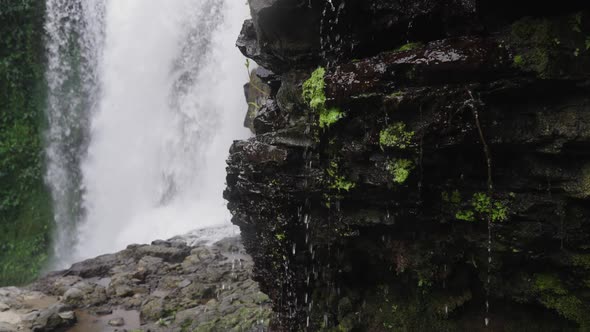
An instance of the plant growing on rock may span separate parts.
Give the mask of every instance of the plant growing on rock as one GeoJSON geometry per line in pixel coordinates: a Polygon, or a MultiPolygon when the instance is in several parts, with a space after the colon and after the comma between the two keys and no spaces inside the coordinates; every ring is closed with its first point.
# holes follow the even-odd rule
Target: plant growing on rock
{"type": "Polygon", "coordinates": [[[455,218],[459,220],[470,221],[475,221],[478,214],[483,219],[490,218],[492,222],[500,222],[508,220],[508,207],[504,202],[492,199],[490,196],[484,193],[479,192],[474,194],[470,202],[471,209],[463,210],[458,210],[455,215],[455,218]]]}
{"type": "Polygon", "coordinates": [[[309,79],[303,83],[302,96],[305,102],[309,105],[311,109],[315,111],[319,111],[325,107],[326,98],[324,88],[325,90],[325,83],[324,78],[325,74],[325,70],[323,67],[319,67],[314,71],[309,79]]]}
{"type": "Polygon", "coordinates": [[[330,109],[324,109],[320,111],[319,118],[319,124],[320,128],[324,128],[329,127],[340,119],[344,117],[344,113],[342,112],[337,108],[332,108],[330,109]]]}
{"type": "Polygon", "coordinates": [[[341,190],[348,191],[355,187],[355,183],[349,180],[338,172],[339,167],[336,161],[330,161],[330,165],[326,171],[330,179],[330,183],[329,188],[338,190],[339,191],[343,191],[341,190]]]}
{"type": "Polygon", "coordinates": [[[506,205],[499,201],[495,201],[486,194],[484,193],[475,193],[472,199],[472,206],[474,207],[475,211],[481,214],[485,214],[490,216],[493,222],[501,221],[505,221],[507,218],[508,209],[506,205]]]}
{"type": "Polygon", "coordinates": [[[475,221],[475,216],[473,211],[469,210],[460,210],[455,214],[455,218],[459,220],[468,221],[475,221]]]}
{"type": "Polygon", "coordinates": [[[42,28],[45,11],[44,1],[23,0],[16,2],[11,1],[3,3],[0,9],[0,36],[2,34],[0,58],[0,260],[0,287],[28,283],[37,276],[47,261],[53,224],[53,214],[50,194],[44,184],[43,133],[45,124],[45,90],[44,75],[46,62],[43,56],[44,45],[42,28]]]}
{"type": "Polygon", "coordinates": [[[405,149],[409,147],[413,138],[415,134],[413,131],[406,131],[406,124],[402,122],[397,122],[384,129],[380,133],[379,142],[381,147],[391,147],[401,149],[405,149]]]}
{"type": "Polygon", "coordinates": [[[323,129],[332,125],[345,116],[345,114],[339,109],[334,107],[332,108],[326,108],[325,83],[324,77],[325,75],[325,69],[322,67],[318,67],[312,74],[310,78],[303,83],[302,95],[303,99],[311,109],[319,114],[319,127],[323,129]]]}
{"type": "Polygon", "coordinates": [[[394,161],[389,160],[386,164],[386,169],[393,177],[394,182],[401,184],[405,182],[409,176],[411,172],[415,167],[413,162],[407,159],[398,159],[394,161]]]}
{"type": "Polygon", "coordinates": [[[538,274],[533,277],[532,292],[537,296],[540,303],[547,308],[555,310],[562,316],[579,324],[582,331],[587,331],[590,327],[590,319],[587,314],[588,308],[586,304],[575,294],[567,289],[565,285],[558,275],[554,274],[538,274]]]}
{"type": "Polygon", "coordinates": [[[411,43],[407,43],[401,46],[397,49],[396,48],[396,52],[399,52],[408,51],[423,47],[424,45],[423,43],[419,42],[409,42],[411,43]]]}

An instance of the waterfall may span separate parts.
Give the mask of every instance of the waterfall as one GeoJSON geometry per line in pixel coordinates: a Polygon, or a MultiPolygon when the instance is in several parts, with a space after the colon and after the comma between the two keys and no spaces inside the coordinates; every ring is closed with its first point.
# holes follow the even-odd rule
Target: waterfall
{"type": "Polygon", "coordinates": [[[55,265],[61,267],[74,261],[121,249],[132,243],[144,243],[159,238],[167,238],[200,228],[229,224],[229,213],[222,198],[225,174],[225,161],[231,141],[248,136],[241,123],[245,107],[242,85],[247,79],[243,58],[233,45],[242,23],[249,12],[244,2],[218,0],[47,0],[47,50],[49,62],[47,77],[49,88],[47,146],[48,171],[46,178],[52,190],[55,214],[55,265]]]}

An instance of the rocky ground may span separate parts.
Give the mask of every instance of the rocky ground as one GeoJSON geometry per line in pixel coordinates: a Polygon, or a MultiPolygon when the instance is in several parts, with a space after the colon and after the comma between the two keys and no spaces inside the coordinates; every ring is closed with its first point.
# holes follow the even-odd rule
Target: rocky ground
{"type": "Polygon", "coordinates": [[[28,287],[22,288],[0,288],[0,332],[25,331],[66,331],[71,332],[136,331],[266,331],[271,314],[269,298],[259,290],[258,284],[251,279],[252,259],[245,253],[238,238],[227,238],[211,245],[203,243],[191,246],[180,240],[156,241],[149,245],[131,245],[121,252],[102,256],[75,264],[68,270],[53,272],[28,287]]]}

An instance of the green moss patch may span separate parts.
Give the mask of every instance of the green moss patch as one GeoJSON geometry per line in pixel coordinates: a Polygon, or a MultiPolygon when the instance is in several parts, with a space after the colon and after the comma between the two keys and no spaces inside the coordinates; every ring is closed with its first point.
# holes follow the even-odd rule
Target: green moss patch
{"type": "Polygon", "coordinates": [[[407,180],[411,172],[415,167],[413,162],[409,160],[405,159],[398,159],[394,161],[388,161],[386,164],[386,170],[393,176],[393,180],[395,183],[402,184],[407,180]]]}
{"type": "Polygon", "coordinates": [[[397,122],[384,129],[380,133],[379,142],[382,147],[391,147],[401,149],[407,149],[411,145],[415,132],[406,130],[406,124],[402,122],[397,122]]]}
{"type": "Polygon", "coordinates": [[[344,113],[337,108],[325,109],[325,108],[320,111],[319,118],[319,125],[321,129],[329,127],[335,123],[339,120],[344,117],[344,113]]]}
{"type": "Polygon", "coordinates": [[[533,72],[541,78],[563,77],[565,75],[581,76],[579,70],[588,68],[588,60],[579,56],[584,52],[588,52],[590,45],[588,37],[587,19],[582,13],[554,18],[524,18],[512,24],[507,39],[508,44],[515,53],[513,60],[513,65],[521,70],[533,72]]]}
{"type": "Polygon", "coordinates": [[[410,42],[412,43],[408,43],[401,46],[399,48],[394,51],[398,52],[409,51],[420,48],[424,47],[424,44],[420,42],[410,42]]]}
{"type": "Polygon", "coordinates": [[[443,202],[451,204],[451,209],[456,211],[454,215],[455,219],[465,221],[488,220],[490,217],[492,222],[500,222],[508,220],[509,209],[506,201],[495,199],[482,192],[475,193],[470,201],[461,208],[461,198],[458,192],[455,194],[443,193],[442,198],[443,202]]]}
{"type": "Polygon", "coordinates": [[[590,309],[583,301],[567,289],[560,278],[556,275],[552,274],[536,274],[533,279],[533,291],[536,295],[539,302],[548,308],[556,311],[565,318],[570,320],[579,324],[582,330],[587,331],[590,327],[590,317],[588,313],[590,309]]]}
{"type": "Polygon", "coordinates": [[[344,175],[340,174],[338,163],[335,161],[330,161],[330,165],[326,171],[328,175],[329,179],[329,189],[335,189],[339,191],[349,191],[356,186],[355,183],[346,178],[344,175]]]}
{"type": "Polygon", "coordinates": [[[325,81],[324,79],[325,75],[325,69],[322,67],[318,67],[312,74],[310,78],[303,83],[302,97],[311,109],[319,114],[319,127],[323,129],[329,127],[345,116],[345,114],[339,109],[335,107],[331,108],[326,108],[325,81]]]}
{"type": "Polygon", "coordinates": [[[322,67],[318,67],[312,74],[310,78],[303,83],[303,87],[302,94],[304,101],[309,105],[311,109],[317,111],[321,111],[325,106],[326,98],[324,88],[325,90],[325,83],[324,79],[325,73],[325,69],[322,67]]]}
{"type": "Polygon", "coordinates": [[[549,68],[550,56],[550,52],[555,46],[554,41],[556,37],[551,24],[548,20],[538,20],[530,18],[525,18],[513,24],[511,30],[510,39],[512,43],[523,48],[523,53],[519,54],[514,57],[514,65],[524,70],[530,70],[544,75],[549,68]]]}

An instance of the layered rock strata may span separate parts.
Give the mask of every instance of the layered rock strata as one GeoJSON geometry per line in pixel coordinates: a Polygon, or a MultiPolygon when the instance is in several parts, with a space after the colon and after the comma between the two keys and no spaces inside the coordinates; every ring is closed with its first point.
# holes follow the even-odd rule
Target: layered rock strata
{"type": "Polygon", "coordinates": [[[254,259],[254,277],[274,302],[274,331],[368,331],[547,330],[590,329],[590,148],[590,5],[580,1],[553,3],[493,1],[275,0],[249,0],[253,19],[245,22],[237,43],[242,52],[261,66],[257,72],[266,93],[249,115],[254,138],[233,143],[228,165],[226,197],[236,225],[240,225],[245,246],[254,259]]]}

